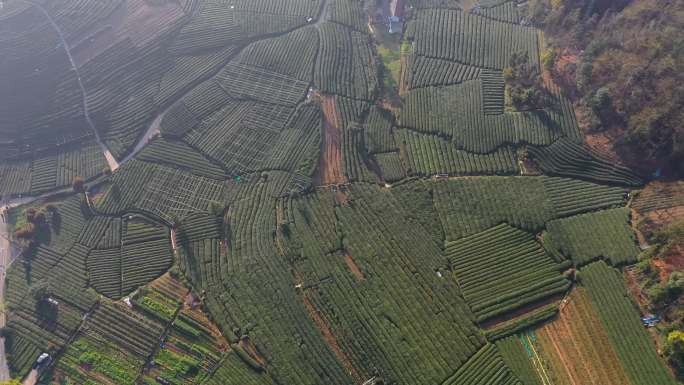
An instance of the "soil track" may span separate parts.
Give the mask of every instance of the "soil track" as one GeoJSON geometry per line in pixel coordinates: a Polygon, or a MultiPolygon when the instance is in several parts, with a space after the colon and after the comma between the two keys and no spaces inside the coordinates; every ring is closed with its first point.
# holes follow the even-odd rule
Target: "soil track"
{"type": "Polygon", "coordinates": [[[326,343],[335,354],[338,359],[349,373],[350,373],[356,384],[362,384],[363,380],[349,358],[340,347],[335,336],[309,299],[306,294],[302,297],[305,305],[310,316],[320,331],[326,343]]]}
{"type": "Polygon", "coordinates": [[[351,255],[345,252],[344,257],[345,262],[351,271],[354,275],[359,281],[364,280],[365,276],[356,263],[353,259],[351,255]]]}
{"type": "Polygon", "coordinates": [[[321,146],[321,152],[319,160],[318,175],[318,185],[337,185],[347,183],[347,178],[344,174],[342,168],[341,131],[339,125],[339,119],[336,107],[334,96],[320,96],[324,117],[323,140],[321,146]]]}
{"type": "Polygon", "coordinates": [[[546,324],[537,331],[538,341],[542,348],[556,377],[558,385],[629,385],[630,383],[601,323],[587,293],[581,288],[576,288],[568,299],[568,304],[561,311],[558,318],[552,322],[546,324]]]}

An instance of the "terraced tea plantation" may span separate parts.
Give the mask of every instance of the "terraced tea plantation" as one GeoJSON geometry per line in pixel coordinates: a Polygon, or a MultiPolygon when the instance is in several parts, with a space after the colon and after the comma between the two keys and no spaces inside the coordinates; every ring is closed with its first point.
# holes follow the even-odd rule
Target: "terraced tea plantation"
{"type": "MultiPolygon", "coordinates": [[[[613,359],[602,373],[618,372],[633,385],[676,385],[626,293],[620,270],[638,261],[640,252],[631,224],[629,197],[643,182],[640,177],[587,147],[569,101],[557,87],[547,83],[550,104],[534,110],[511,111],[503,74],[513,54],[525,56],[535,77],[542,76],[542,32],[527,24],[525,5],[517,1],[416,0],[412,1],[358,0],[50,0],[0,0],[0,191],[15,259],[6,268],[4,303],[6,323],[2,329],[11,377],[33,384],[355,385],[552,385],[555,355],[538,349],[535,330],[560,318],[569,295],[581,288],[583,317],[594,316],[613,359]],[[379,44],[401,57],[392,82],[379,54],[379,44]]],[[[660,205],[645,194],[635,209],[660,205]]],[[[540,330],[542,342],[554,333],[540,330]]],[[[10,249],[3,233],[0,248],[10,249]]]]}

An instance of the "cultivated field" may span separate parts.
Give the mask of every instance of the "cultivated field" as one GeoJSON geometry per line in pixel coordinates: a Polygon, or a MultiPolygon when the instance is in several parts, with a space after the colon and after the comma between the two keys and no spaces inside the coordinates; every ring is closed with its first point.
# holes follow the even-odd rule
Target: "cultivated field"
{"type": "Polygon", "coordinates": [[[534,109],[512,109],[507,72],[512,55],[525,57],[533,78],[541,76],[541,32],[526,22],[526,8],[515,1],[412,0],[402,10],[401,2],[361,0],[118,0],[114,1],[74,0],[34,1],[10,0],[0,4],[0,198],[15,207],[7,215],[11,240],[23,252],[7,269],[5,295],[7,360],[13,378],[25,378],[42,352],[51,357],[34,372],[45,384],[346,385],[556,385],[663,385],[675,383],[629,301],[618,270],[639,260],[629,209],[642,213],[679,206],[681,191],[674,187],[670,204],[654,198],[647,190],[628,207],[630,190],[643,184],[638,176],[585,146],[571,103],[558,88],[547,84],[548,104],[534,109]],[[378,41],[391,38],[399,48],[397,57],[378,41]],[[532,165],[540,175],[525,176],[525,165],[532,165]],[[391,35],[387,16],[397,15],[391,35]]]}

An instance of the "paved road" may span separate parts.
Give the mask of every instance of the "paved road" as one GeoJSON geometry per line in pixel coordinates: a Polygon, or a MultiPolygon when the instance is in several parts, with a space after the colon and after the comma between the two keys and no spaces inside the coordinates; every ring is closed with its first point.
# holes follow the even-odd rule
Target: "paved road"
{"type": "MultiPolygon", "coordinates": [[[[8,238],[9,235],[7,229],[4,208],[0,209],[0,217],[0,303],[4,303],[5,273],[11,259],[11,245],[8,238]]],[[[4,381],[10,378],[9,370],[7,365],[5,351],[4,338],[0,338],[0,381],[4,381]]],[[[0,314],[0,327],[4,327],[6,322],[4,308],[0,314]]]]}

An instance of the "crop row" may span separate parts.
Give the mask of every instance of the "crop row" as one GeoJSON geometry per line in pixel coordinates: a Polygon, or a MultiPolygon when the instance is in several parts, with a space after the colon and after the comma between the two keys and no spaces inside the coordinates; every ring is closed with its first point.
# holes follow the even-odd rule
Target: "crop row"
{"type": "Polygon", "coordinates": [[[457,84],[462,82],[479,78],[481,70],[479,67],[471,66],[452,61],[417,55],[412,55],[409,59],[408,69],[409,73],[407,83],[409,89],[419,88],[429,86],[439,86],[457,84]]]}
{"type": "Polygon", "coordinates": [[[474,152],[489,152],[506,143],[512,144],[525,143],[539,145],[549,145],[557,138],[566,135],[572,135],[578,129],[571,118],[563,108],[559,112],[548,110],[505,113],[487,116],[486,112],[500,112],[502,99],[498,97],[492,100],[497,100],[491,107],[499,108],[499,111],[484,105],[482,79],[445,87],[428,87],[412,90],[407,93],[404,106],[401,112],[399,125],[422,132],[438,134],[450,138],[462,148],[474,152]]]}
{"type": "Polygon", "coordinates": [[[491,19],[512,24],[519,25],[522,19],[523,15],[520,11],[517,2],[513,1],[507,1],[491,6],[485,6],[481,3],[482,7],[472,11],[476,14],[491,19]]]}
{"type": "Polygon", "coordinates": [[[654,210],[679,206],[684,206],[684,181],[678,181],[680,182],[665,183],[661,184],[657,183],[653,183],[647,188],[639,192],[638,193],[632,203],[631,207],[642,213],[649,211],[654,210]]]}
{"type": "Polygon", "coordinates": [[[217,314],[216,321],[223,331],[234,330],[239,335],[249,335],[249,340],[255,345],[268,364],[270,374],[276,377],[278,382],[307,385],[326,383],[351,383],[352,381],[329,347],[325,344],[295,289],[292,274],[286,258],[279,256],[274,238],[276,229],[276,200],[288,183],[289,174],[280,172],[269,172],[255,178],[247,175],[241,182],[235,182],[228,197],[230,205],[230,235],[227,247],[227,256],[229,263],[219,277],[220,282],[207,288],[207,304],[212,314],[217,314]]]}
{"type": "Polygon", "coordinates": [[[524,337],[515,335],[496,341],[496,346],[505,362],[522,382],[527,385],[542,385],[541,381],[531,361],[532,351],[523,340],[524,337]]]}
{"type": "Polygon", "coordinates": [[[523,306],[563,292],[568,288],[570,283],[560,275],[560,265],[554,262],[534,239],[531,234],[518,230],[506,224],[502,224],[458,241],[446,243],[445,256],[449,259],[463,295],[480,322],[511,312],[523,306]]]}
{"type": "Polygon", "coordinates": [[[381,172],[383,180],[388,182],[392,182],[397,181],[404,178],[405,174],[401,161],[400,157],[398,152],[390,152],[386,153],[379,153],[374,155],[375,160],[381,172]]]}
{"type": "Polygon", "coordinates": [[[230,63],[221,70],[217,76],[218,84],[230,95],[239,99],[251,99],[267,103],[289,106],[294,106],[303,99],[308,88],[309,83],[297,79],[262,68],[254,67],[238,63],[230,63]]]}
{"type": "Polygon", "coordinates": [[[381,153],[394,151],[398,149],[392,134],[392,125],[391,116],[389,112],[376,106],[372,106],[368,113],[364,127],[365,133],[365,144],[366,148],[369,153],[381,153]]]}
{"type": "Polygon", "coordinates": [[[417,54],[425,56],[456,61],[461,63],[484,68],[503,69],[508,65],[510,56],[516,52],[526,52],[532,64],[538,67],[538,48],[537,31],[534,29],[497,21],[474,14],[465,13],[459,10],[427,9],[417,12],[414,36],[417,54]]]}
{"type": "Polygon", "coordinates": [[[355,99],[372,100],[378,85],[378,81],[373,56],[369,47],[369,36],[363,33],[353,31],[339,24],[328,22],[320,26],[321,41],[319,55],[316,66],[314,79],[315,83],[323,93],[340,95],[355,99]]]}
{"type": "Polygon", "coordinates": [[[406,160],[406,166],[408,174],[425,176],[437,174],[462,175],[487,174],[514,174],[517,170],[514,153],[508,147],[503,147],[491,153],[485,154],[472,153],[457,149],[454,143],[435,135],[423,134],[407,129],[397,129],[396,134],[397,139],[401,144],[401,148],[406,160]]]}
{"type": "Polygon", "coordinates": [[[631,186],[637,186],[643,183],[631,170],[595,153],[585,146],[565,138],[561,138],[549,146],[543,147],[530,146],[529,151],[534,159],[545,173],[552,175],[557,175],[608,183],[631,186]]]}
{"type": "Polygon", "coordinates": [[[548,223],[547,227],[553,242],[560,252],[572,259],[575,265],[582,265],[601,257],[606,259],[615,265],[636,262],[639,253],[633,231],[629,223],[630,212],[625,207],[590,213],[552,221],[548,223]]]}
{"type": "Polygon", "coordinates": [[[352,185],[349,197],[351,204],[335,208],[331,193],[323,191],[294,202],[288,210],[289,231],[283,237],[289,244],[288,253],[305,256],[294,264],[305,290],[304,294],[328,327],[333,331],[337,342],[362,377],[372,375],[374,366],[387,381],[401,383],[438,382],[450,374],[484,343],[476,334],[472,317],[454,282],[434,274],[440,263],[440,250],[420,224],[410,220],[401,205],[390,193],[372,185],[352,185]],[[333,250],[340,246],[337,227],[344,236],[344,250],[333,250]],[[409,357],[403,354],[407,348],[416,353],[409,357]],[[336,212],[338,224],[331,210],[336,212]]]}
{"type": "Polygon", "coordinates": [[[477,385],[487,385],[491,384],[510,385],[523,385],[520,381],[510,369],[502,358],[495,345],[491,344],[487,344],[478,351],[462,366],[451,376],[444,381],[441,385],[458,385],[462,384],[477,385]]]}
{"type": "Polygon", "coordinates": [[[581,269],[579,277],[582,285],[586,287],[600,319],[617,354],[631,382],[635,384],[652,385],[659,385],[676,384],[669,371],[656,353],[656,347],[651,336],[642,325],[639,319],[639,315],[619,272],[602,261],[591,264],[581,269]]]}
{"type": "Polygon", "coordinates": [[[314,64],[319,45],[319,35],[315,27],[306,27],[278,37],[262,40],[251,44],[244,49],[236,60],[242,64],[261,68],[302,81],[308,82],[312,80],[314,64]]]}
{"type": "Polygon", "coordinates": [[[434,182],[434,200],[448,240],[453,240],[479,232],[502,222],[506,222],[517,227],[533,232],[542,229],[549,220],[568,215],[621,205],[625,203],[625,194],[624,189],[593,184],[588,182],[552,177],[481,177],[477,178],[462,178],[441,182],[434,182]]]}
{"type": "Polygon", "coordinates": [[[265,162],[269,160],[268,156],[279,139],[281,132],[285,127],[295,111],[292,107],[270,105],[262,103],[246,102],[235,102],[227,105],[200,124],[198,128],[192,131],[184,138],[189,144],[222,163],[223,167],[232,175],[242,174],[262,169],[265,162]]]}

